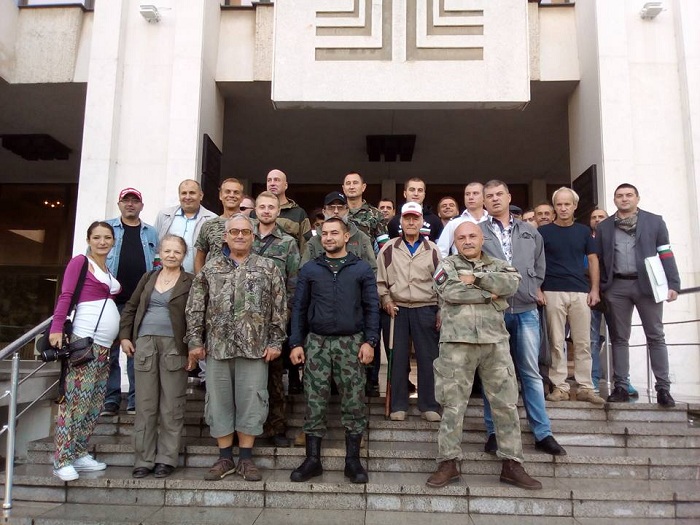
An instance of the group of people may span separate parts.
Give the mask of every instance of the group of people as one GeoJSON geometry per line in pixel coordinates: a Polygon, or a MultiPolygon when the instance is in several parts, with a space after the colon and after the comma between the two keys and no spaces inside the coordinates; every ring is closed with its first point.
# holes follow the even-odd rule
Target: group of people
{"type": "Polygon", "coordinates": [[[204,478],[215,481],[235,472],[250,482],[262,479],[251,453],[256,437],[268,438],[277,446],[288,446],[284,376],[287,367],[290,393],[305,392],[305,461],[291,473],[291,481],[304,481],[322,474],[321,450],[331,389],[336,388],[341,397],[341,420],[346,432],[345,474],[353,483],[366,483],[369,477],[358,456],[366,423],[365,396],[379,396],[380,338],[389,360],[390,420],[405,421],[409,411],[411,352],[416,351],[418,407],[423,419],[438,423],[438,468],[426,483],[433,488],[458,480],[463,418],[477,369],[484,391],[485,450],[503,459],[501,481],[534,490],[542,486],[525,472],[517,409],[518,379],[536,449],[554,455],[567,454],[553,436],[544,400],[570,400],[565,341],[568,329],[575,349],[576,400],[603,405],[594,376],[599,367],[590,343],[602,291],[612,343],[615,388],[608,402],[629,400],[629,340],[633,307],[638,308],[650,349],[659,405],[673,407],[662,321],[662,303],[655,303],[643,260],[658,255],[669,282],[668,302],[676,299],[681,284],[663,218],[638,209],[639,195],[636,187],[624,183],[615,190],[616,213],[591,229],[574,221],[579,195],[564,186],[533,211],[534,225],[512,205],[508,185],[500,180],[465,185],[463,213],[453,197],[442,198],[437,215],[424,205],[427,184],[416,177],[405,182],[402,208],[383,198],[376,209],[362,197],[367,185],[359,172],[347,173],[339,191],[325,195],[321,219],[312,225],[303,209],[287,197],[287,176],[278,169],[267,175],[267,189],[246,207],[242,183],[233,177],[220,183],[221,217],[201,206],[202,190],[194,179],[179,184],[179,205],[160,211],[154,228],[139,219],[144,202],[140,191],[128,187],[118,194],[121,217],[89,226],[87,256],[77,256],[68,264],[51,331],[52,343],[58,344],[79,269],[87,257],[89,270],[76,308],[73,337],[94,337],[95,361],[67,370],[66,397],[57,419],[54,474],[64,480],[77,479],[80,470],[101,470],[107,466],[87,454],[87,442],[99,414],[115,415],[121,402],[119,348],[129,357],[127,411],[135,413],[133,477],[168,477],[178,464],[188,372],[198,368],[206,386],[205,417],[220,454],[204,478]],[[547,373],[553,389],[547,392],[540,372],[541,312],[545,314],[553,362],[547,373]],[[234,461],[233,446],[237,438],[238,461],[234,461]]]}

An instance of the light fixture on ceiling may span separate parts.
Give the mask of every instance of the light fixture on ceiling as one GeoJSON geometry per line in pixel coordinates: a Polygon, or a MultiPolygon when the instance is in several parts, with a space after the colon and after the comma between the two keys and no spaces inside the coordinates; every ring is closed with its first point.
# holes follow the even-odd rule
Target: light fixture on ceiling
{"type": "Polygon", "coordinates": [[[140,5],[139,11],[141,15],[147,22],[152,23],[156,23],[160,21],[160,13],[158,9],[155,5],[148,4],[146,5],[140,5]]]}
{"type": "Polygon", "coordinates": [[[657,16],[664,10],[662,1],[653,1],[651,2],[646,2],[640,12],[641,18],[647,20],[653,19],[657,16]]]}

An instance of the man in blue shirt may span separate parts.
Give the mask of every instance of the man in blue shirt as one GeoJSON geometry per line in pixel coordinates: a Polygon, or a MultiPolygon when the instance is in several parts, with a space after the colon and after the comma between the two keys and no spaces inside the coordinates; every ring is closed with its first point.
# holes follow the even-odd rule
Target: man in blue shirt
{"type": "MultiPolygon", "coordinates": [[[[121,216],[106,221],[114,228],[115,243],[108,255],[106,264],[109,270],[120,282],[122,290],[114,300],[120,313],[131,296],[143,274],[153,269],[157,250],[158,239],[154,227],[143,222],[139,219],[143,206],[142,194],[134,188],[129,187],[122,190],[119,195],[118,205],[121,216]]],[[[104,406],[101,415],[106,416],[113,416],[118,413],[121,402],[121,370],[119,361],[120,345],[118,341],[111,347],[110,358],[110,372],[104,406]]],[[[135,398],[133,357],[127,357],[127,374],[129,382],[129,391],[127,401],[127,413],[135,413],[135,398]]]]}
{"type": "Polygon", "coordinates": [[[579,202],[578,193],[563,186],[554,192],[552,200],[556,214],[554,222],[540,226],[539,230],[544,242],[546,265],[545,278],[542,287],[544,294],[549,338],[552,352],[552,362],[549,375],[555,389],[545,397],[551,401],[570,400],[565,343],[565,326],[568,321],[575,350],[575,378],[578,384],[576,399],[599,405],[606,403],[604,399],[595,394],[592,379],[592,368],[590,342],[591,307],[600,302],[599,289],[599,267],[595,241],[588,226],[574,223],[574,214],[579,202]],[[590,283],[586,276],[584,265],[584,257],[588,260],[590,283]]]}

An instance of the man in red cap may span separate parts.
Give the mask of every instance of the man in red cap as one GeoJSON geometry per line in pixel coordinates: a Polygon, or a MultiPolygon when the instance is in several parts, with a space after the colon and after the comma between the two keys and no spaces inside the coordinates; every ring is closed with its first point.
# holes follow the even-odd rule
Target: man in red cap
{"type": "MultiPolygon", "coordinates": [[[[106,263],[110,272],[122,283],[122,290],[115,300],[120,313],[135,289],[140,279],[144,273],[153,269],[157,252],[158,237],[154,227],[141,221],[139,217],[144,205],[142,195],[136,188],[128,187],[119,192],[118,205],[121,216],[105,221],[113,227],[115,236],[115,243],[108,255],[106,263]]],[[[110,371],[104,405],[100,415],[107,416],[117,415],[121,404],[121,370],[119,361],[120,345],[117,341],[111,348],[110,357],[110,371]]],[[[127,357],[127,373],[129,381],[129,391],[127,401],[127,413],[135,413],[135,399],[133,357],[127,357]]]]}

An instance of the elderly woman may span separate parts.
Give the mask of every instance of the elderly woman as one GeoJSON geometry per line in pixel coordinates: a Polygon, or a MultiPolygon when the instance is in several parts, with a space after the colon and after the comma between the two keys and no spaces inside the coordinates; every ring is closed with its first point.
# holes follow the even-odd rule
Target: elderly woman
{"type": "Polygon", "coordinates": [[[184,420],[187,380],[187,347],[183,341],[185,333],[185,308],[193,276],[181,268],[188,247],[182,237],[168,234],[163,237],[159,249],[162,268],[144,275],[122,312],[119,334],[122,350],[128,355],[134,357],[136,403],[138,410],[136,414],[133,435],[135,462],[132,474],[133,478],[143,478],[154,472],[154,477],[161,478],[169,476],[177,466],[184,420]]]}
{"type": "Polygon", "coordinates": [[[82,269],[87,262],[87,271],[76,304],[71,341],[86,338],[92,338],[91,348],[94,359],[86,363],[73,366],[67,358],[64,388],[64,401],[59,405],[55,431],[54,475],[64,481],[79,479],[78,471],[97,471],[106,469],[106,464],[95,460],[87,451],[88,441],[93,431],[104,399],[109,371],[109,356],[110,348],[118,333],[119,314],[113,298],[121,289],[119,282],[111,275],[106,265],[107,256],[114,243],[114,230],[107,222],[93,222],[87,230],[88,255],[78,255],[69,261],[64,274],[61,293],[57,301],[49,336],[50,346],[59,347],[64,343],[63,326],[68,315],[73,295],[78,287],[82,269]]]}

